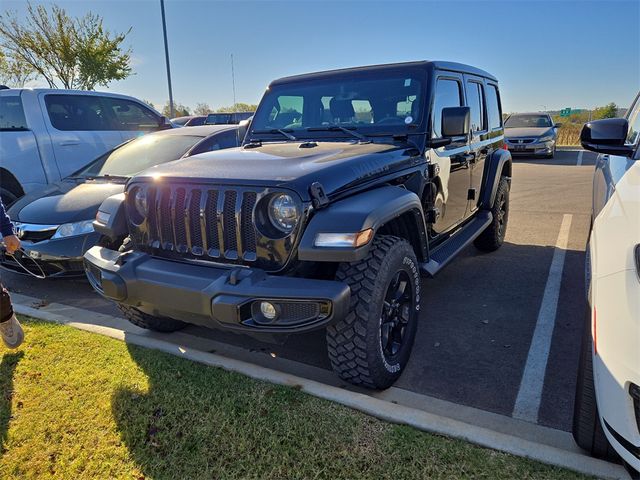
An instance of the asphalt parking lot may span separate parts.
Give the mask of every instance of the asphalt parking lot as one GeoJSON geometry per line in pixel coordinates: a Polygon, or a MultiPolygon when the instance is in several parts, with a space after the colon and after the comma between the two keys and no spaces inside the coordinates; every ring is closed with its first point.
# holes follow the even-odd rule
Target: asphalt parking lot
{"type": "MultiPolygon", "coordinates": [[[[558,151],[554,160],[518,159],[514,161],[509,227],[505,245],[495,253],[483,254],[470,247],[435,279],[424,280],[420,322],[411,361],[397,388],[565,431],[570,430],[580,340],[584,322],[584,253],[590,220],[591,182],[595,154],[578,151],[558,151]]],[[[322,332],[293,336],[280,345],[198,327],[190,327],[184,333],[210,339],[269,357],[284,358],[325,371],[330,368],[325,355],[325,340],[322,332]]],[[[71,305],[103,314],[120,315],[113,305],[97,296],[83,280],[38,280],[2,271],[2,278],[11,291],[51,302],[71,305]]]]}

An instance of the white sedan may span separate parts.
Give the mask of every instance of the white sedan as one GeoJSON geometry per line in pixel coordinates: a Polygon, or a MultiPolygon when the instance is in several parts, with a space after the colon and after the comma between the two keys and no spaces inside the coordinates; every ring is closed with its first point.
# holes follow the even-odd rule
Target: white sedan
{"type": "Polygon", "coordinates": [[[595,169],[593,199],[593,220],[588,249],[586,267],[589,307],[588,322],[583,343],[574,410],[573,435],[578,444],[595,456],[615,460],[621,458],[632,475],[639,479],[640,465],[640,147],[640,95],[624,119],[610,119],[597,121],[586,124],[580,137],[583,147],[600,153],[595,169]]]}

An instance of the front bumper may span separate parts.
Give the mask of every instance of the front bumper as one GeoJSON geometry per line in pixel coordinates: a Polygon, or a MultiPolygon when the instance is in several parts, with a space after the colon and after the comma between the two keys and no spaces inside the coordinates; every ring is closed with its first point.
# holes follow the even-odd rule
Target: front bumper
{"type": "Polygon", "coordinates": [[[227,329],[248,333],[295,333],[324,327],[335,319],[344,317],[348,313],[350,298],[350,288],[343,282],[268,275],[263,270],[241,267],[186,263],[156,258],[141,252],[118,252],[102,247],[92,247],[84,256],[87,275],[93,287],[104,296],[115,301],[132,306],[145,313],[156,316],[167,317],[202,326],[227,329]],[[275,305],[280,315],[274,320],[265,319],[260,312],[259,303],[265,300],[275,305]]]}
{"type": "Polygon", "coordinates": [[[528,156],[546,156],[551,154],[555,147],[556,141],[554,140],[543,142],[536,142],[524,144],[511,143],[507,138],[505,143],[510,153],[515,156],[519,155],[528,156]]]}
{"type": "MultiPolygon", "coordinates": [[[[99,233],[93,232],[92,233],[65,238],[45,240],[37,242],[22,241],[21,246],[27,255],[40,266],[48,277],[73,277],[85,275],[83,260],[83,255],[86,250],[97,243],[100,238],[99,233]]],[[[0,266],[7,270],[22,274],[27,274],[11,256],[7,255],[5,249],[0,247],[0,266]]],[[[32,262],[27,260],[25,264],[28,268],[32,262]]]]}

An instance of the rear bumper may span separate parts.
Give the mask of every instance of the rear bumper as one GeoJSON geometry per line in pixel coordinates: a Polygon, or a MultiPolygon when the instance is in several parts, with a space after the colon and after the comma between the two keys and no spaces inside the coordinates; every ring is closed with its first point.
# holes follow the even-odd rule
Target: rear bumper
{"type": "Polygon", "coordinates": [[[234,330],[242,332],[295,333],[324,327],[335,319],[344,317],[348,313],[350,298],[350,288],[342,282],[267,275],[263,270],[240,267],[212,266],[178,262],[155,258],[145,253],[135,252],[120,253],[103,247],[92,247],[84,256],[87,275],[93,287],[104,296],[115,301],[132,306],[145,313],[156,316],[167,317],[202,326],[234,330]],[[261,314],[259,305],[264,300],[275,305],[280,316],[270,321],[261,314]]]}

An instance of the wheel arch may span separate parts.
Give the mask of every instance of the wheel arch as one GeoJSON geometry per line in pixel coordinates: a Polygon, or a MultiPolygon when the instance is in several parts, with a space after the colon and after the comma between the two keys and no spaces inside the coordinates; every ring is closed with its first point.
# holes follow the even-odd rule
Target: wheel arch
{"type": "Polygon", "coordinates": [[[6,168],[0,167],[0,187],[5,188],[15,194],[19,198],[25,194],[24,190],[22,186],[15,176],[8,170],[6,168]]]}
{"type": "Polygon", "coordinates": [[[490,209],[493,205],[500,180],[504,176],[510,179],[512,174],[512,158],[510,152],[501,149],[495,151],[487,160],[486,180],[483,185],[481,196],[481,208],[486,209],[490,209]]]}
{"type": "Polygon", "coordinates": [[[391,234],[405,239],[410,242],[419,260],[424,261],[427,256],[427,233],[421,200],[415,193],[396,186],[383,186],[336,202],[314,214],[306,227],[298,248],[298,259],[305,261],[332,262],[354,262],[364,258],[371,247],[372,241],[361,247],[339,247],[331,248],[315,247],[314,243],[318,233],[355,233],[370,229],[377,233],[391,234]]]}

